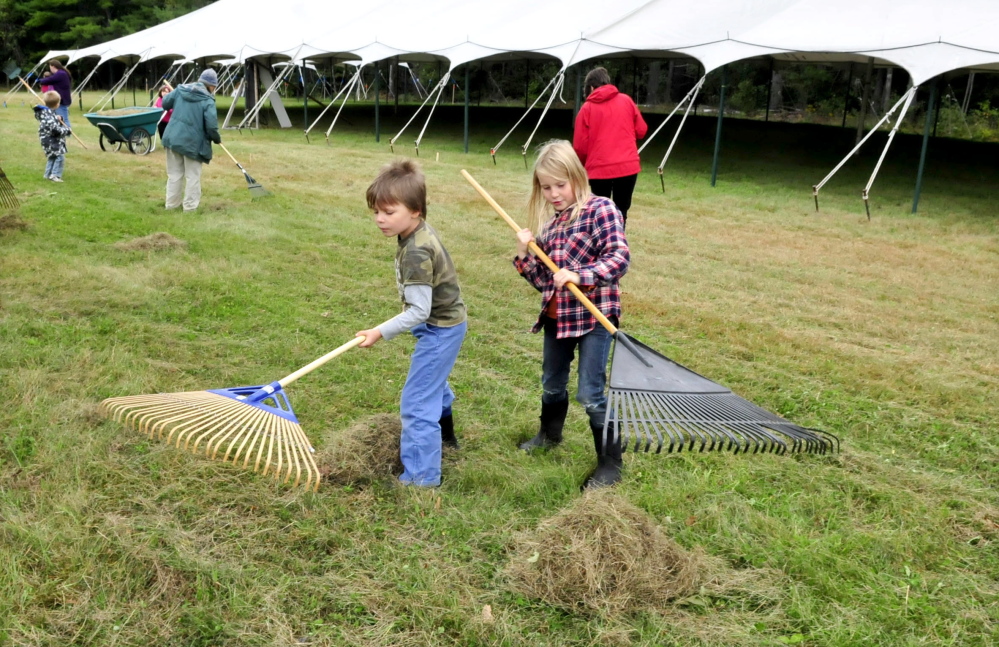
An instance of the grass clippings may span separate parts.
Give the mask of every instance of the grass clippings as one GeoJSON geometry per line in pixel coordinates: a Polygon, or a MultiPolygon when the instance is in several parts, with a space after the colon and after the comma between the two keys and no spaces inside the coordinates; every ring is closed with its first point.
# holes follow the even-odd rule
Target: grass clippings
{"type": "Polygon", "coordinates": [[[328,434],[321,449],[317,450],[315,460],[322,476],[333,485],[362,485],[374,483],[402,473],[400,454],[401,419],[396,414],[379,414],[362,420],[341,431],[333,431],[328,434]]]}
{"type": "Polygon", "coordinates": [[[566,509],[540,524],[536,531],[521,536],[507,571],[515,589],[521,593],[571,611],[583,611],[604,616],[647,610],[663,609],[670,601],[693,594],[706,578],[705,561],[700,553],[686,550],[669,538],[647,514],[620,496],[610,491],[588,492],[566,509]]]}
{"type": "Polygon", "coordinates": [[[166,232],[157,232],[147,236],[133,239],[128,241],[124,241],[114,244],[115,248],[122,251],[152,251],[168,249],[183,249],[187,247],[187,242],[179,239],[166,232]]]}
{"type": "Polygon", "coordinates": [[[0,217],[0,232],[17,231],[23,231],[28,229],[28,223],[15,214],[9,214],[0,217]]]}

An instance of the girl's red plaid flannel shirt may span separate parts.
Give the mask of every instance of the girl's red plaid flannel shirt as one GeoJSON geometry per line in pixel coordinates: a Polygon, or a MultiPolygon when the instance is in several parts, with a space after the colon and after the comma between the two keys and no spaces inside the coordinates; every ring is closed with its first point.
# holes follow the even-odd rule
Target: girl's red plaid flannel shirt
{"type": "MultiPolygon", "coordinates": [[[[558,267],[568,269],[579,274],[581,288],[604,315],[620,319],[621,312],[619,280],[627,271],[630,261],[630,253],[624,233],[621,214],[612,201],[603,197],[591,196],[576,220],[566,228],[568,210],[555,214],[545,227],[536,242],[558,267]]],[[[545,309],[551,298],[556,298],[557,316],[557,339],[583,336],[600,324],[568,289],[555,290],[552,271],[531,254],[525,259],[515,258],[513,262],[518,272],[542,293],[542,310],[531,332],[540,332],[545,309]]]]}

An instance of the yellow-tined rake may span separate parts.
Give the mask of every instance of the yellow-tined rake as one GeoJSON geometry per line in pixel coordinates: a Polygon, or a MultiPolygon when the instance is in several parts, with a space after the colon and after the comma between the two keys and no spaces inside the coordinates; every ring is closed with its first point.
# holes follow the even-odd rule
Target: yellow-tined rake
{"type": "Polygon", "coordinates": [[[304,475],[304,488],[318,490],[320,473],[312,456],[314,449],[301,427],[283,390],[288,385],[364,341],[364,337],[357,337],[282,379],[267,385],[239,387],[202,391],[129,396],[109,398],[101,403],[100,410],[104,415],[146,434],[151,438],[165,438],[168,443],[197,454],[202,452],[210,459],[239,464],[256,472],[262,470],[263,476],[273,472],[274,479],[288,483],[294,474],[294,487],[300,486],[304,475]]]}

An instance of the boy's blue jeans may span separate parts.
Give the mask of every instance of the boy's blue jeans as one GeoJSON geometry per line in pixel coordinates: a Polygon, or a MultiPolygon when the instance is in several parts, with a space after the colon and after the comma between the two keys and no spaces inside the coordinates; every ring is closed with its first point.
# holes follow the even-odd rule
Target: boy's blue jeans
{"type": "Polygon", "coordinates": [[[52,176],[61,178],[63,171],[65,159],[65,155],[48,156],[44,176],[47,178],[52,176]]]}
{"type": "Polygon", "coordinates": [[[591,423],[602,427],[605,419],[607,398],[605,393],[606,371],[612,339],[610,333],[600,325],[580,337],[558,339],[556,335],[557,325],[556,320],[545,317],[544,323],[543,369],[542,380],[543,391],[542,402],[548,405],[568,399],[568,384],[571,365],[577,347],[579,356],[577,399],[584,407],[591,423]]]}
{"type": "Polygon", "coordinates": [[[467,329],[467,321],[452,327],[440,327],[422,323],[411,330],[417,341],[412,355],[410,368],[401,398],[401,459],[404,469],[399,481],[405,484],[429,487],[438,486],[441,480],[441,442],[440,417],[450,411],[454,396],[447,379],[455,363],[467,329]]]}

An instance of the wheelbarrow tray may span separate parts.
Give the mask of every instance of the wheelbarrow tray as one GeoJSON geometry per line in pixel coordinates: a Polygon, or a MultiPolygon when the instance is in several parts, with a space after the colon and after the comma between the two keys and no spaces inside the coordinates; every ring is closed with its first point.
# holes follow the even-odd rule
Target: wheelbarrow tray
{"type": "Polygon", "coordinates": [[[133,145],[140,139],[147,139],[141,136],[133,140],[133,134],[136,129],[140,129],[146,134],[151,145],[145,148],[145,152],[152,150],[155,146],[156,129],[164,110],[158,107],[130,107],[93,113],[87,113],[83,116],[100,130],[103,138],[112,144],[127,143],[134,153],[133,145]]]}

